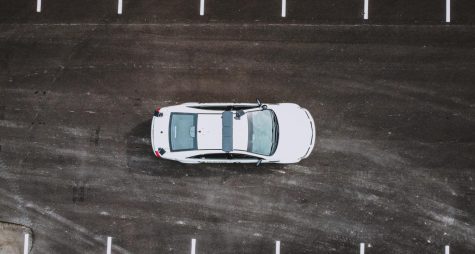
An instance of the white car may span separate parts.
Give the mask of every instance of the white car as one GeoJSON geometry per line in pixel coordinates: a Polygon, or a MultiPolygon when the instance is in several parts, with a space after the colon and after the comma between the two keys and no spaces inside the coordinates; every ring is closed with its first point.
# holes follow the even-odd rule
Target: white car
{"type": "Polygon", "coordinates": [[[288,103],[262,105],[258,99],[256,103],[188,103],[156,109],[152,120],[151,131],[151,142],[155,157],[179,161],[183,163],[257,163],[296,163],[310,155],[315,144],[315,124],[310,112],[296,104],[288,103]]]}

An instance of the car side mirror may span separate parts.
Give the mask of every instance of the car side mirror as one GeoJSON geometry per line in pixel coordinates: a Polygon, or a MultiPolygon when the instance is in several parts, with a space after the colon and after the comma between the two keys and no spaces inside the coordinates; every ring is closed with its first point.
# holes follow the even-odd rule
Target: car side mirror
{"type": "Polygon", "coordinates": [[[258,105],[258,107],[262,108],[262,110],[266,110],[268,108],[267,105],[262,104],[262,102],[258,99],[256,99],[256,101],[258,105]]]}
{"type": "Polygon", "coordinates": [[[262,162],[262,159],[259,159],[256,164],[256,168],[258,165],[259,167],[262,162]]]}

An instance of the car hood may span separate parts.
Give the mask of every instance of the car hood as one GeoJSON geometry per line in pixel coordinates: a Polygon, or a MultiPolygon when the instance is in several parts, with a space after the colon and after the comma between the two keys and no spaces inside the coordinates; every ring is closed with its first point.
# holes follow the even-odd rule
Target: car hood
{"type": "Polygon", "coordinates": [[[272,108],[277,117],[279,125],[279,142],[275,153],[271,156],[271,160],[277,160],[282,163],[295,163],[308,156],[313,149],[315,141],[315,125],[312,117],[308,111],[295,104],[279,104],[272,108]]]}

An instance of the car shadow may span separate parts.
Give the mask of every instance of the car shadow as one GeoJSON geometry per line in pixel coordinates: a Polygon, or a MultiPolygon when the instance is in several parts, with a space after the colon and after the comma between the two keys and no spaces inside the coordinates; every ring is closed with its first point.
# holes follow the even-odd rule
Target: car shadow
{"type": "Polygon", "coordinates": [[[127,166],[129,173],[143,174],[153,176],[163,176],[179,178],[182,177],[228,177],[233,175],[250,174],[260,175],[265,174],[273,174],[277,170],[285,170],[283,165],[273,164],[263,164],[258,167],[254,164],[185,164],[174,161],[162,159],[157,159],[153,153],[151,146],[150,135],[151,119],[135,126],[126,136],[127,144],[126,152],[127,166]]]}

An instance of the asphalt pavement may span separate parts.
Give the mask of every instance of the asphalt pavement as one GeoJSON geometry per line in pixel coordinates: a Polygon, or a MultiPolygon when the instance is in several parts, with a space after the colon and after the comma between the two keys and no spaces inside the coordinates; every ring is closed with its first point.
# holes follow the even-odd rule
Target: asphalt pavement
{"type": "MultiPolygon", "coordinates": [[[[15,0],[3,0],[0,6],[0,23],[126,23],[145,23],[149,24],[178,22],[243,23],[269,23],[332,24],[359,24],[363,23],[376,24],[445,24],[446,0],[368,0],[368,8],[369,20],[363,20],[364,0],[285,0],[286,18],[281,17],[282,7],[282,0],[264,0],[254,1],[232,0],[223,1],[215,0],[204,0],[204,15],[200,17],[200,0],[176,0],[172,1],[156,0],[122,0],[122,15],[117,14],[119,0],[15,0]],[[37,13],[37,1],[41,1],[41,12],[37,13]]],[[[475,2],[471,0],[451,0],[451,24],[468,25],[475,25],[475,2]]]]}
{"type": "MultiPolygon", "coordinates": [[[[360,243],[365,243],[367,253],[442,253],[445,245],[450,245],[451,253],[475,253],[475,131],[475,27],[468,25],[442,25],[306,24],[264,21],[244,23],[196,18],[184,21],[130,24],[105,18],[100,20],[72,17],[73,24],[48,18],[45,5],[43,21],[25,14],[23,18],[3,20],[0,29],[0,221],[25,225],[33,230],[33,253],[105,253],[106,236],[113,236],[113,253],[190,253],[191,238],[197,239],[197,253],[274,253],[275,240],[281,240],[281,253],[358,253],[360,243]],[[190,102],[253,102],[257,98],[266,103],[294,102],[308,109],[316,121],[317,143],[310,157],[297,165],[186,165],[154,158],[150,143],[150,123],[154,107],[190,102]]],[[[140,21],[138,7],[137,14],[129,22],[140,21]]],[[[197,7],[190,7],[190,13],[198,11],[197,7]]],[[[132,9],[129,2],[124,13],[132,9]]],[[[66,11],[57,15],[68,16],[66,11]]]]}

